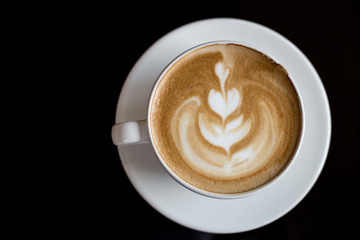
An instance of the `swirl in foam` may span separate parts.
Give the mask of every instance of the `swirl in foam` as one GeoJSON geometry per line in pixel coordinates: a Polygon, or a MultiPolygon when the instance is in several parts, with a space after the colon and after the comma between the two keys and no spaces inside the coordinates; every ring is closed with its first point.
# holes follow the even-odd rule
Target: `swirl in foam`
{"type": "Polygon", "coordinates": [[[247,191],[265,183],[278,174],[288,162],[296,148],[301,128],[301,117],[298,98],[285,70],[262,54],[251,49],[239,45],[229,44],[208,46],[189,54],[174,65],[159,83],[151,110],[151,129],[157,149],[168,166],[180,177],[192,184],[205,190],[222,193],[231,193],[247,191]]]}

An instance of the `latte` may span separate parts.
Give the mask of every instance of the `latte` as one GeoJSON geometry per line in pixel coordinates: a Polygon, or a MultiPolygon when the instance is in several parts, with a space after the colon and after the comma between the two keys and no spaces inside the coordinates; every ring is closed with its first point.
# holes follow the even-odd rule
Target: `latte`
{"type": "Polygon", "coordinates": [[[219,193],[240,193],[254,189],[266,183],[276,176],[287,166],[296,150],[301,133],[302,117],[299,98],[286,70],[280,65],[258,51],[236,44],[213,44],[193,51],[184,56],[173,65],[165,74],[157,85],[150,108],[150,129],[154,144],[159,154],[169,168],[179,177],[193,186],[207,191],[219,193]]]}

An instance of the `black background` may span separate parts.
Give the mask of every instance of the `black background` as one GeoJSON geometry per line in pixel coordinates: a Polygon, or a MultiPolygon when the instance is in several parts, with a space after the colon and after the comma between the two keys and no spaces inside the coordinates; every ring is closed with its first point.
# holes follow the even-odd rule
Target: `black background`
{"type": "MultiPolygon", "coordinates": [[[[124,2],[113,5],[87,3],[83,5],[55,6],[44,13],[43,17],[38,19],[39,29],[48,38],[42,38],[54,55],[64,59],[56,66],[48,64],[57,77],[56,86],[47,86],[50,90],[59,89],[59,94],[52,102],[57,110],[53,113],[62,124],[70,127],[58,128],[58,133],[69,139],[59,145],[63,151],[54,150],[65,163],[58,163],[63,171],[55,189],[61,191],[53,198],[58,198],[61,204],[51,204],[48,217],[66,217],[64,221],[52,225],[55,234],[73,232],[75,236],[91,235],[103,236],[110,234],[115,238],[150,239],[301,239],[335,239],[346,236],[357,237],[358,215],[358,189],[360,116],[358,95],[359,89],[359,5],[352,1],[231,1],[184,1],[151,2],[124,2]],[[147,204],[134,189],[128,179],[120,162],[116,147],[112,144],[110,132],[115,119],[115,111],[119,94],[127,75],[139,57],[158,39],[175,28],[194,21],[216,17],[230,17],[253,21],[273,29],[292,41],[310,60],[320,75],[329,98],[332,118],[332,138],[328,157],[324,168],[318,180],[307,196],[289,213],[267,226],[244,233],[219,235],[204,233],[185,228],[167,219],[147,204]],[[65,179],[71,179],[69,184],[65,179]]],[[[54,93],[48,91],[49,98],[54,93]]]]}

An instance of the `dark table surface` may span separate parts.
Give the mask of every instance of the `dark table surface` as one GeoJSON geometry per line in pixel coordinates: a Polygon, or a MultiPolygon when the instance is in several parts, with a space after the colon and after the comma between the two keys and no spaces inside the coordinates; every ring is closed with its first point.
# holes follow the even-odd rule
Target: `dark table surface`
{"type": "Polygon", "coordinates": [[[335,239],[346,236],[357,237],[358,217],[359,171],[360,103],[358,94],[360,89],[359,64],[359,19],[360,15],[359,6],[355,1],[290,1],[286,2],[270,1],[219,1],[213,6],[214,1],[194,1],[184,0],[157,4],[151,1],[145,2],[133,2],[114,5],[104,5],[78,6],[74,11],[70,8],[65,10],[59,15],[64,19],[71,15],[70,21],[64,25],[59,20],[57,27],[70,28],[61,30],[68,34],[59,37],[61,42],[71,45],[74,50],[70,58],[68,67],[78,70],[69,77],[83,84],[74,88],[62,96],[78,100],[71,107],[70,116],[79,119],[79,123],[85,123],[84,127],[79,129],[89,141],[80,150],[79,156],[75,158],[84,161],[86,167],[80,171],[85,176],[79,178],[73,191],[74,196],[81,196],[80,199],[68,197],[72,211],[67,215],[69,223],[65,229],[76,229],[81,225],[79,233],[110,234],[117,238],[146,239],[270,239],[335,239]],[[322,173],[314,186],[305,198],[291,211],[276,221],[261,228],[243,233],[222,235],[203,233],[188,229],[175,223],[163,216],[146,203],[131,185],[120,162],[116,147],[112,144],[110,132],[115,119],[115,111],[119,94],[127,75],[139,57],[158,39],[173,29],[193,21],[216,17],[229,17],[249,20],[269,27],[286,37],[298,47],[309,59],[319,73],[329,98],[332,120],[332,137],[328,157],[322,173]]]}

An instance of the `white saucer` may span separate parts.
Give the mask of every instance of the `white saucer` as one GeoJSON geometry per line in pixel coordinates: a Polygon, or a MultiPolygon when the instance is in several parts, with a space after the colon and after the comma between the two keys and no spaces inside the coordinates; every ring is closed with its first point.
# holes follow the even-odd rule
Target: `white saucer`
{"type": "Polygon", "coordinates": [[[281,217],[297,205],[309,191],[317,179],[324,165],[329,147],[331,131],[331,121],[329,105],[325,91],[317,72],[302,52],[287,39],[270,29],[260,25],[247,21],[235,19],[209,19],[188,24],[169,33],[153,44],[142,56],[137,62],[128,76],[121,92],[116,113],[116,122],[145,119],[147,102],[153,85],[157,77],[170,61],[185,50],[201,43],[218,40],[231,40],[240,41],[251,46],[273,57],[287,69],[291,77],[295,81],[303,100],[306,124],[303,142],[300,152],[294,163],[282,178],[267,189],[251,197],[233,200],[225,200],[213,199],[199,195],[183,187],[168,175],[157,160],[150,144],[146,144],[127,146],[120,146],[118,149],[123,166],[131,182],[138,192],[149,204],[166,217],[184,226],[201,231],[216,233],[231,233],[247,231],[263,226],[281,217]]]}

